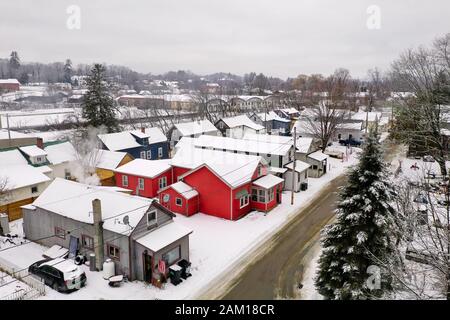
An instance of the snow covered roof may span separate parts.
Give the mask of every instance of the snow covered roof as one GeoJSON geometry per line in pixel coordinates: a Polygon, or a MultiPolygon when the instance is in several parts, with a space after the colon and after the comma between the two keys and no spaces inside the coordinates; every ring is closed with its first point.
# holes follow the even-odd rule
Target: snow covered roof
{"type": "Polygon", "coordinates": [[[157,160],[135,159],[122,166],[121,166],[114,170],[115,172],[137,176],[144,177],[153,178],[170,169],[171,165],[170,166],[171,160],[169,159],[157,160]]]}
{"type": "Polygon", "coordinates": [[[9,135],[10,133],[11,139],[22,138],[30,138],[35,137],[34,135],[21,133],[16,131],[10,130],[10,132],[8,135],[8,130],[6,129],[0,129],[0,140],[5,139],[9,139],[9,135]]]}
{"type": "Polygon", "coordinates": [[[284,173],[288,170],[286,168],[270,167],[269,170],[270,173],[284,173]]]}
{"type": "Polygon", "coordinates": [[[242,139],[247,140],[257,141],[264,142],[273,143],[286,144],[291,143],[289,144],[293,145],[293,138],[288,136],[273,135],[263,134],[259,134],[248,132],[246,133],[245,133],[242,139]]]}
{"type": "Polygon", "coordinates": [[[328,155],[327,155],[323,153],[319,150],[320,151],[317,151],[308,155],[308,157],[312,158],[313,159],[318,161],[322,161],[328,158],[328,155]]]}
{"type": "Polygon", "coordinates": [[[290,123],[290,120],[288,119],[283,118],[277,115],[274,111],[271,111],[267,113],[258,113],[257,115],[261,120],[262,121],[272,121],[274,120],[282,122],[290,123]]]}
{"type": "Polygon", "coordinates": [[[50,181],[50,178],[48,177],[37,168],[27,164],[19,164],[17,165],[0,166],[0,179],[6,179],[6,187],[8,190],[12,190],[28,186],[39,184],[45,182],[50,181]]]}
{"type": "Polygon", "coordinates": [[[112,191],[59,178],[56,178],[33,203],[33,206],[47,210],[74,220],[86,223],[93,224],[92,202],[95,198],[101,201],[103,228],[118,233],[129,234],[136,226],[154,200],[130,195],[120,192],[112,191]],[[121,223],[126,214],[129,218],[129,226],[121,223]]]}
{"type": "Polygon", "coordinates": [[[46,154],[48,153],[44,150],[40,148],[35,145],[30,145],[32,146],[20,147],[19,149],[26,154],[31,157],[44,156],[48,155],[46,154]]]}
{"type": "Polygon", "coordinates": [[[0,163],[2,167],[4,167],[10,165],[27,165],[28,163],[24,156],[22,154],[18,149],[14,149],[12,150],[4,151],[0,151],[0,163]]]}
{"type": "Polygon", "coordinates": [[[262,157],[258,156],[248,155],[229,152],[218,151],[196,148],[186,146],[177,151],[171,162],[173,167],[174,166],[191,169],[199,168],[204,165],[208,166],[213,171],[224,181],[233,188],[248,182],[250,181],[259,163],[268,164],[262,157]]]}
{"type": "Polygon", "coordinates": [[[198,196],[198,192],[190,186],[187,184],[181,181],[179,181],[169,186],[164,189],[160,190],[160,192],[168,188],[170,188],[174,189],[177,193],[181,194],[184,198],[189,199],[194,198],[192,197],[198,196]]]}
{"type": "Polygon", "coordinates": [[[20,86],[20,82],[16,79],[0,79],[0,84],[19,84],[20,86]]]}
{"type": "Polygon", "coordinates": [[[363,112],[358,112],[352,115],[351,118],[351,119],[356,120],[366,121],[366,119],[370,122],[374,122],[379,120],[381,118],[382,114],[381,112],[367,112],[361,111],[363,112]]]}
{"type": "Polygon", "coordinates": [[[99,149],[95,149],[94,153],[96,153],[95,157],[96,157],[97,161],[96,168],[98,168],[108,170],[112,170],[116,169],[119,165],[120,163],[127,154],[126,152],[112,151],[99,149]]]}
{"type": "MultiPolygon", "coordinates": [[[[308,169],[311,165],[305,162],[298,160],[296,160],[295,165],[295,171],[300,173],[308,169]]],[[[293,170],[293,166],[294,162],[292,162],[284,166],[291,170],[293,170]]]]}
{"type": "Polygon", "coordinates": [[[295,114],[300,112],[300,111],[292,107],[290,108],[286,108],[280,109],[284,112],[290,115],[295,114]]]}
{"type": "Polygon", "coordinates": [[[288,154],[292,146],[292,143],[273,143],[261,141],[257,141],[238,139],[227,137],[214,136],[206,135],[202,135],[195,139],[194,144],[197,148],[198,147],[214,148],[218,150],[228,150],[242,152],[246,152],[264,154],[284,155],[288,154]]]}
{"type": "Polygon", "coordinates": [[[296,150],[300,153],[308,153],[310,149],[313,142],[313,138],[311,137],[298,137],[296,141],[296,150]]]}
{"type": "Polygon", "coordinates": [[[255,130],[263,130],[264,126],[254,123],[248,116],[244,115],[241,115],[233,117],[225,118],[220,119],[230,128],[233,128],[241,126],[245,126],[251,128],[255,130]]]}
{"type": "Polygon", "coordinates": [[[219,130],[208,120],[199,120],[201,121],[197,121],[182,123],[175,124],[175,126],[181,134],[183,136],[187,136],[204,133],[209,132],[215,132],[219,130]]]}
{"type": "Polygon", "coordinates": [[[140,244],[154,252],[158,252],[162,249],[180,239],[192,233],[194,231],[190,229],[175,222],[172,222],[162,226],[155,230],[135,240],[140,244]]]}
{"type": "MultiPolygon", "coordinates": [[[[291,134],[292,132],[293,134],[295,127],[296,129],[297,134],[305,133],[310,134],[314,132],[313,127],[314,129],[315,123],[313,122],[312,124],[310,121],[306,120],[296,120],[291,130],[291,134]]],[[[317,127],[321,126],[320,125],[317,121],[317,127]]]]}
{"type": "Polygon", "coordinates": [[[146,128],[144,129],[145,133],[140,130],[136,130],[130,131],[131,133],[137,137],[142,138],[148,138],[148,140],[149,144],[168,141],[167,140],[167,138],[164,134],[159,128],[155,127],[150,127],[152,128],[146,128]]]}
{"type": "Polygon", "coordinates": [[[253,185],[254,185],[267,189],[271,188],[285,181],[284,180],[284,179],[278,177],[271,174],[269,174],[267,175],[262,177],[254,181],[253,180],[253,185]]]}
{"type": "Polygon", "coordinates": [[[65,162],[77,161],[77,153],[73,145],[69,142],[60,143],[51,145],[44,148],[47,153],[47,160],[52,164],[59,164],[65,162]]]}
{"type": "Polygon", "coordinates": [[[360,122],[350,122],[340,123],[336,125],[337,129],[357,130],[362,130],[363,123],[362,121],[360,122]]]}
{"type": "Polygon", "coordinates": [[[102,134],[98,135],[99,138],[107,148],[111,151],[118,151],[132,148],[136,148],[141,146],[135,139],[127,130],[122,132],[106,134],[102,134]]]}
{"type": "Polygon", "coordinates": [[[43,166],[35,167],[37,169],[41,172],[45,174],[51,173],[53,170],[53,169],[46,165],[43,166]]]}

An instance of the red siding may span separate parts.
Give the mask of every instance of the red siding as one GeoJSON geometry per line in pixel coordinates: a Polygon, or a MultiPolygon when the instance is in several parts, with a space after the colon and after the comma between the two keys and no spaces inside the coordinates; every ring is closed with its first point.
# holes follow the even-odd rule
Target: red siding
{"type": "Polygon", "coordinates": [[[241,208],[240,207],[240,198],[236,199],[236,194],[240,192],[242,190],[246,189],[250,197],[251,195],[251,184],[250,182],[234,190],[233,191],[233,215],[232,220],[236,220],[247,214],[251,211],[251,204],[249,199],[249,204],[241,208]]]}
{"type": "Polygon", "coordinates": [[[253,201],[251,201],[251,207],[256,210],[266,212],[270,211],[272,209],[277,206],[277,188],[280,192],[279,193],[279,201],[281,204],[282,198],[282,183],[274,187],[273,191],[274,195],[274,199],[270,202],[266,203],[262,203],[253,201]]]}
{"type": "Polygon", "coordinates": [[[178,181],[178,177],[179,177],[184,174],[191,170],[190,169],[179,167],[174,166],[173,169],[173,181],[174,183],[178,181]]]}
{"type": "MultiPolygon", "coordinates": [[[[169,170],[152,179],[150,178],[144,177],[144,190],[139,190],[139,196],[151,198],[156,197],[159,189],[159,179],[163,177],[167,177],[167,185],[172,184],[172,175],[171,170],[169,170]]],[[[116,185],[123,188],[127,189],[132,190],[132,194],[136,194],[136,190],[138,185],[138,176],[128,175],[127,173],[128,179],[128,186],[123,186],[122,181],[122,175],[126,175],[121,173],[115,173],[116,181],[116,185]]]]}
{"type": "Polygon", "coordinates": [[[200,204],[199,209],[200,212],[226,219],[231,219],[230,211],[231,211],[230,201],[231,197],[231,188],[227,185],[206,167],[203,167],[184,177],[183,181],[194,188],[198,191],[200,204]]]}
{"type": "Polygon", "coordinates": [[[169,188],[159,193],[160,203],[167,208],[173,212],[185,215],[190,216],[198,212],[199,205],[199,201],[198,196],[192,198],[188,200],[173,189],[169,188]],[[170,194],[170,199],[168,203],[163,202],[163,198],[165,194],[170,194]],[[182,199],[182,206],[176,205],[176,199],[177,197],[182,199]]]}

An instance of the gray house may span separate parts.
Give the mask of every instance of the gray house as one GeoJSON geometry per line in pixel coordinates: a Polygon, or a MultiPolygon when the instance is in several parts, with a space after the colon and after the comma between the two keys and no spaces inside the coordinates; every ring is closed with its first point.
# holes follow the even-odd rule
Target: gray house
{"type": "Polygon", "coordinates": [[[79,254],[86,254],[95,253],[98,259],[97,266],[102,265],[103,259],[110,258],[115,262],[116,274],[125,274],[132,280],[142,280],[154,283],[162,275],[158,270],[159,261],[165,261],[166,270],[172,265],[184,259],[189,261],[189,236],[191,230],[173,221],[174,214],[154,200],[131,195],[57,178],[52,183],[32,204],[22,207],[25,238],[48,246],[59,245],[68,248],[76,245],[79,254]],[[94,221],[101,221],[96,225],[94,221]]]}

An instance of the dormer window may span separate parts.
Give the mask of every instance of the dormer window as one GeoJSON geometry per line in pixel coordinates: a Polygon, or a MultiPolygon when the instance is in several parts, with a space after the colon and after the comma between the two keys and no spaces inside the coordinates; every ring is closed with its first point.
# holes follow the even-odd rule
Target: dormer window
{"type": "Polygon", "coordinates": [[[143,138],[143,139],[142,142],[143,140],[143,145],[148,145],[148,138],[143,138]]]}

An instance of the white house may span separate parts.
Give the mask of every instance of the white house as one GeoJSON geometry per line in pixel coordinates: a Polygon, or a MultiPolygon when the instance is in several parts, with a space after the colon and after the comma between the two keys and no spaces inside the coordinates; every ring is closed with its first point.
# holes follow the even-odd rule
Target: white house
{"type": "Polygon", "coordinates": [[[171,143],[173,147],[182,137],[186,137],[195,138],[201,135],[219,135],[220,133],[218,129],[208,120],[199,120],[197,121],[175,124],[171,135],[171,143]]]}
{"type": "Polygon", "coordinates": [[[294,169],[294,162],[289,163],[284,167],[288,170],[284,174],[285,183],[284,184],[284,190],[292,190],[292,186],[293,182],[292,179],[294,179],[294,192],[298,192],[301,190],[306,190],[308,186],[308,169],[312,166],[305,162],[299,160],[295,160],[295,172],[294,169]]]}
{"type": "Polygon", "coordinates": [[[221,132],[224,136],[240,139],[248,132],[253,133],[265,133],[265,127],[261,125],[255,123],[246,115],[241,115],[233,117],[219,119],[215,124],[215,125],[221,132]]]}
{"type": "Polygon", "coordinates": [[[57,143],[53,144],[46,147],[44,149],[47,154],[47,159],[49,163],[49,167],[52,169],[51,176],[53,179],[57,177],[65,179],[72,179],[73,176],[72,173],[74,166],[78,161],[77,153],[74,147],[70,142],[66,141],[67,142],[57,143]]]}

